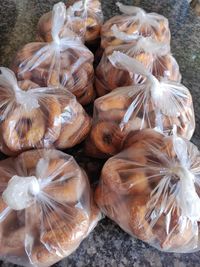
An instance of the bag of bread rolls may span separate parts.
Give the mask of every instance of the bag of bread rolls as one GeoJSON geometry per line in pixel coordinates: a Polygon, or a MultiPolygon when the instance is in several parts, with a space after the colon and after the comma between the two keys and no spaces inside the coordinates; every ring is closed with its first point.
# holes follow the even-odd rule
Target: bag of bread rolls
{"type": "Polygon", "coordinates": [[[39,88],[37,84],[27,80],[17,82],[15,75],[11,70],[1,67],[0,70],[0,150],[7,155],[13,155],[18,154],[23,151],[35,148],[42,148],[55,147],[60,149],[71,148],[85,139],[90,130],[91,120],[82,107],[71,93],[65,91],[62,87],[53,89],[54,88],[39,88]]]}
{"type": "Polygon", "coordinates": [[[180,137],[174,136],[166,136],[151,129],[146,129],[134,135],[130,136],[127,140],[126,148],[121,152],[107,161],[103,168],[100,183],[95,193],[95,200],[103,212],[120,226],[124,230],[135,237],[144,241],[162,251],[182,253],[196,251],[200,249],[200,231],[199,227],[200,219],[200,153],[196,146],[180,137]]]}
{"type": "MultiPolygon", "coordinates": [[[[62,29],[60,34],[67,37],[68,32],[67,29],[69,29],[76,33],[86,44],[90,44],[95,42],[99,39],[100,35],[101,26],[103,22],[103,15],[100,1],[96,0],[83,0],[79,1],[68,1],[67,4],[68,9],[67,9],[65,18],[65,22],[62,29]]],[[[49,12],[43,15],[40,19],[38,23],[37,30],[37,40],[44,42],[51,42],[52,40],[51,29],[52,31],[52,20],[53,12],[49,12]]],[[[63,3],[59,3],[59,5],[63,5],[63,8],[65,8],[63,3]]],[[[53,7],[55,8],[57,4],[53,7]]]]}
{"type": "Polygon", "coordinates": [[[170,45],[165,43],[160,43],[148,37],[140,37],[138,41],[135,45],[130,44],[122,45],[114,47],[109,47],[105,49],[103,56],[96,70],[95,86],[97,91],[98,95],[101,96],[119,87],[124,86],[128,86],[134,84],[142,83],[145,77],[142,77],[136,73],[132,73],[129,71],[121,69],[118,69],[116,65],[109,58],[113,51],[118,51],[122,52],[131,57],[139,61],[157,78],[166,77],[170,80],[181,82],[181,77],[178,64],[175,59],[170,52],[170,45]],[[108,74],[112,73],[112,75],[108,74]]]}
{"type": "Polygon", "coordinates": [[[28,79],[42,87],[50,86],[57,86],[61,85],[68,91],[72,92],[80,103],[84,105],[89,103],[94,99],[93,80],[94,76],[93,63],[94,56],[82,43],[81,39],[68,30],[68,35],[64,37],[60,36],[60,32],[62,29],[65,21],[66,11],[65,7],[63,3],[59,3],[54,6],[53,15],[53,23],[51,32],[53,41],[50,43],[40,42],[30,43],[24,46],[17,54],[12,66],[12,68],[17,75],[18,79],[23,80],[28,79]]]}
{"type": "Polygon", "coordinates": [[[101,216],[99,210],[94,203],[93,198],[88,179],[85,173],[77,164],[73,157],[56,150],[42,150],[37,150],[27,151],[14,158],[9,158],[0,162],[0,259],[7,261],[12,262],[18,265],[45,267],[50,266],[55,263],[66,257],[76,250],[84,238],[93,230],[101,216]]]}
{"type": "Polygon", "coordinates": [[[81,30],[83,33],[83,38],[87,46],[88,45],[96,44],[100,37],[101,28],[104,20],[103,15],[102,9],[101,2],[100,0],[71,0],[73,1],[68,1],[67,4],[68,10],[67,8],[68,22],[70,26],[70,27],[75,33],[80,34],[81,30]]]}
{"type": "Polygon", "coordinates": [[[157,128],[167,134],[171,132],[173,125],[177,125],[177,131],[178,135],[182,136],[189,140],[192,136],[195,128],[195,120],[192,97],[188,89],[179,83],[165,79],[158,80],[139,62],[120,52],[115,52],[110,56],[110,60],[116,64],[120,68],[126,69],[139,75],[146,77],[145,81],[141,84],[124,87],[120,87],[114,90],[110,93],[95,100],[94,106],[93,125],[89,137],[86,148],[87,153],[99,157],[100,154],[109,155],[114,155],[120,151],[127,134],[143,129],[150,128],[157,128]]]}
{"type": "MultiPolygon", "coordinates": [[[[75,33],[72,28],[71,29],[69,23],[67,23],[67,17],[68,19],[66,7],[64,3],[60,2],[56,4],[53,7],[52,11],[49,12],[42,15],[38,22],[36,36],[36,41],[41,42],[50,42],[50,44],[53,40],[52,32],[53,22],[55,15],[55,14],[58,10],[58,7],[61,11],[62,10],[63,21],[62,28],[60,28],[59,37],[61,38],[68,37],[71,31],[76,35],[80,37],[81,38],[83,38],[83,34],[82,31],[84,30],[83,28],[81,32],[77,33],[75,33]]],[[[84,41],[83,39],[81,40],[84,41]]]]}
{"type": "Polygon", "coordinates": [[[101,47],[104,49],[110,46],[116,46],[124,44],[128,44],[130,43],[135,44],[139,36],[150,37],[159,42],[169,44],[171,36],[169,28],[168,20],[163,16],[156,13],[147,13],[142,9],[138,7],[134,6],[127,6],[117,2],[117,5],[123,14],[115,16],[110,19],[102,26],[101,35],[101,47]]]}

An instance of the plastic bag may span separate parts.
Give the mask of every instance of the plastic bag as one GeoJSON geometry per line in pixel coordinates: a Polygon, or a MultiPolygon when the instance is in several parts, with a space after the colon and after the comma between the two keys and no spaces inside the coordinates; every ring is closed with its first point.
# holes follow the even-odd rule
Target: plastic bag
{"type": "Polygon", "coordinates": [[[82,107],[71,93],[67,92],[61,88],[51,89],[53,88],[40,88],[35,84],[27,80],[19,82],[18,83],[13,72],[8,69],[1,67],[0,70],[0,122],[0,150],[7,155],[14,155],[26,150],[34,148],[55,147],[61,149],[72,147],[84,140],[90,130],[91,120],[82,107]]]}
{"type": "Polygon", "coordinates": [[[157,78],[166,77],[170,80],[181,82],[181,77],[178,64],[175,59],[170,52],[170,45],[166,44],[159,43],[151,38],[145,37],[147,38],[141,37],[135,45],[130,44],[113,47],[109,47],[105,50],[102,58],[96,70],[95,85],[98,95],[101,96],[109,92],[118,87],[141,83],[144,81],[144,77],[135,73],[122,69],[118,69],[116,65],[109,58],[113,51],[118,51],[122,52],[131,57],[139,61],[157,78]],[[112,75],[109,74],[112,73],[112,75]]]}
{"type": "Polygon", "coordinates": [[[170,42],[171,36],[169,28],[168,20],[163,16],[156,13],[147,13],[142,9],[138,7],[132,6],[126,6],[118,2],[117,4],[119,8],[123,15],[118,15],[113,17],[106,22],[103,26],[101,32],[101,45],[104,49],[110,46],[116,46],[129,43],[135,44],[139,36],[150,37],[159,42],[169,44],[170,42]]]}
{"type": "MultiPolygon", "coordinates": [[[[67,36],[67,29],[69,29],[76,33],[80,37],[88,44],[95,42],[99,39],[100,35],[101,26],[103,22],[103,15],[101,7],[101,3],[97,0],[87,0],[83,1],[72,1],[66,4],[68,8],[66,13],[65,24],[64,24],[60,34],[64,37],[67,36]]],[[[51,28],[52,30],[52,12],[48,12],[41,17],[38,24],[37,31],[37,40],[44,42],[52,42],[51,28]]]]}
{"type": "Polygon", "coordinates": [[[3,260],[26,266],[49,266],[69,255],[78,247],[81,242],[93,229],[100,218],[100,214],[98,209],[94,204],[87,176],[81,169],[72,157],[57,150],[35,150],[25,152],[15,158],[9,158],[0,162],[1,177],[0,178],[0,258],[3,260]]]}
{"type": "Polygon", "coordinates": [[[117,223],[124,230],[135,237],[144,241],[162,251],[183,253],[196,251],[200,249],[199,227],[200,217],[200,153],[197,148],[190,142],[176,136],[167,137],[162,134],[150,129],[146,129],[129,139],[129,147],[120,153],[107,161],[102,171],[101,180],[95,194],[95,198],[99,206],[105,214],[117,223]]]}
{"type": "Polygon", "coordinates": [[[71,0],[73,1],[68,1],[67,4],[68,9],[67,11],[69,24],[72,30],[78,34],[80,33],[82,27],[84,26],[83,33],[84,33],[83,37],[87,45],[94,44],[99,40],[100,36],[101,28],[104,20],[103,15],[101,3],[101,1],[97,0],[71,0]],[[82,24],[83,26],[80,25],[82,24]]]}
{"type": "Polygon", "coordinates": [[[93,64],[94,55],[82,44],[82,41],[71,32],[65,37],[60,37],[59,34],[64,25],[66,9],[63,3],[57,3],[54,7],[52,34],[53,41],[50,43],[42,43],[36,42],[25,45],[17,54],[12,66],[12,68],[20,80],[28,79],[43,87],[50,86],[48,85],[58,86],[62,85],[65,89],[73,93],[81,104],[85,105],[92,101],[94,97],[93,82],[94,75],[93,64]]]}
{"type": "Polygon", "coordinates": [[[146,77],[145,83],[126,87],[121,87],[114,90],[108,94],[95,100],[94,107],[93,124],[86,150],[88,154],[95,155],[98,157],[103,154],[106,155],[114,155],[120,151],[124,141],[129,133],[148,128],[156,128],[168,134],[172,131],[174,125],[176,125],[178,134],[188,139],[192,137],[195,127],[195,120],[192,97],[188,89],[179,83],[164,79],[158,80],[139,62],[120,52],[114,52],[110,58],[116,64],[130,71],[146,77]]]}

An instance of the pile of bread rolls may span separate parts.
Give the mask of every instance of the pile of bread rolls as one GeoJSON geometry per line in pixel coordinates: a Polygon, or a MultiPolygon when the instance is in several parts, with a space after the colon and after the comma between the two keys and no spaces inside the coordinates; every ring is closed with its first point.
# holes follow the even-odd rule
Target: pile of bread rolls
{"type": "Polygon", "coordinates": [[[47,267],[70,255],[89,234],[100,220],[102,212],[114,221],[125,231],[134,236],[163,251],[172,252],[191,252],[199,249],[200,198],[200,172],[199,151],[190,141],[195,129],[195,120],[192,97],[189,90],[181,82],[181,75],[177,61],[172,55],[170,47],[171,36],[168,21],[165,17],[155,13],[147,13],[139,7],[127,6],[117,3],[122,14],[113,17],[104,23],[100,0],[77,0],[64,3],[60,2],[54,5],[52,10],[41,17],[38,23],[36,39],[17,52],[10,68],[0,67],[0,151],[10,157],[0,162],[0,259],[22,265],[47,267]],[[58,150],[73,148],[75,155],[79,143],[84,156],[89,157],[91,162],[103,158],[105,162],[98,185],[93,195],[86,173],[71,156],[58,150]],[[93,116],[87,114],[87,105],[94,103],[93,116]],[[96,68],[94,62],[99,62],[96,68]]]}
{"type": "Polygon", "coordinates": [[[200,205],[199,190],[199,158],[200,154],[197,148],[190,142],[176,136],[166,136],[152,129],[145,129],[135,134],[128,135],[123,151],[108,160],[103,168],[101,176],[101,180],[95,194],[95,199],[99,206],[105,214],[113,220],[124,230],[134,236],[163,251],[180,253],[198,250],[199,246],[199,209],[200,205]]]}
{"type": "Polygon", "coordinates": [[[181,84],[181,76],[177,62],[170,53],[170,32],[168,22],[164,17],[154,13],[148,13],[137,7],[125,6],[117,3],[123,14],[112,18],[103,25],[101,42],[102,50],[102,57],[96,70],[95,83],[97,93],[99,97],[94,103],[93,125],[89,136],[86,142],[86,152],[94,157],[109,158],[102,170],[100,181],[95,193],[95,200],[105,215],[112,219],[126,232],[160,250],[168,252],[190,252],[199,250],[200,194],[200,172],[199,151],[190,141],[195,129],[195,121],[192,97],[189,90],[181,84]]]}
{"type": "Polygon", "coordinates": [[[72,253],[93,228],[99,219],[99,211],[92,200],[92,195],[87,176],[72,157],[60,151],[51,149],[47,150],[42,149],[27,151],[14,158],[9,158],[0,162],[1,178],[1,187],[3,191],[0,201],[1,213],[4,217],[0,225],[0,249],[1,257],[7,257],[13,262],[18,259],[16,263],[25,265],[29,262],[35,266],[49,266],[72,253]]]}
{"type": "Polygon", "coordinates": [[[92,118],[88,115],[83,106],[92,102],[95,98],[94,83],[93,53],[84,44],[96,46],[100,39],[100,31],[103,20],[100,1],[75,1],[68,6],[61,2],[53,6],[53,10],[42,16],[38,23],[36,40],[26,45],[16,53],[10,68],[0,67],[0,151],[10,157],[0,162],[0,258],[20,265],[48,267],[74,252],[94,228],[101,217],[100,211],[94,201],[93,194],[88,178],[85,172],[71,156],[57,149],[64,150],[74,147],[86,139],[91,127],[92,118]]]}

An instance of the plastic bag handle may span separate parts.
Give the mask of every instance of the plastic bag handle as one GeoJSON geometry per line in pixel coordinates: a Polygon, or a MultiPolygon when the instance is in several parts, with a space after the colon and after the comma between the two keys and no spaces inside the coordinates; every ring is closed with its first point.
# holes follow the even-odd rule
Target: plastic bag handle
{"type": "Polygon", "coordinates": [[[157,101],[158,97],[160,100],[160,96],[162,96],[162,89],[160,83],[157,78],[150,73],[145,67],[143,64],[136,60],[130,57],[125,54],[118,51],[114,51],[112,55],[108,57],[110,61],[112,64],[113,65],[126,70],[130,72],[136,73],[140,75],[145,76],[147,79],[146,83],[145,83],[147,88],[151,91],[151,95],[153,100],[157,101]]]}
{"type": "MultiPolygon", "coordinates": [[[[156,28],[159,28],[159,24],[156,19],[157,18],[162,16],[157,14],[151,13],[147,13],[142,9],[138,7],[134,6],[129,6],[121,4],[123,3],[117,2],[116,4],[119,8],[122,13],[128,15],[133,16],[135,17],[135,21],[138,20],[139,20],[139,24],[141,24],[145,23],[150,25],[156,28]]],[[[163,17],[161,17],[164,19],[167,19],[163,17]]]]}
{"type": "Polygon", "coordinates": [[[121,12],[124,14],[128,15],[132,15],[137,14],[141,16],[139,17],[144,17],[146,16],[146,12],[142,9],[138,7],[134,6],[131,6],[125,5],[119,2],[116,3],[116,4],[121,12]]]}
{"type": "Polygon", "coordinates": [[[60,2],[56,4],[55,4],[53,8],[52,23],[52,37],[54,42],[58,44],[60,43],[60,41],[59,34],[62,29],[64,26],[66,18],[66,7],[64,3],[60,2]]]}
{"type": "Polygon", "coordinates": [[[159,83],[157,79],[147,70],[143,64],[133,58],[131,58],[125,54],[121,52],[117,51],[114,51],[109,57],[108,56],[109,60],[112,64],[113,65],[123,69],[125,69],[131,72],[137,73],[138,74],[144,76],[153,81],[157,81],[159,83]]]}
{"type": "MultiPolygon", "coordinates": [[[[139,92],[138,90],[138,95],[137,97],[128,108],[120,124],[121,129],[123,129],[124,125],[128,122],[136,107],[141,100],[144,95],[144,94],[148,94],[149,90],[151,92],[151,96],[154,101],[156,102],[158,98],[160,99],[163,94],[160,84],[160,82],[147,70],[143,64],[136,60],[132,58],[131,58],[125,54],[118,51],[114,51],[112,55],[108,57],[111,63],[115,66],[121,69],[126,70],[130,72],[136,73],[140,75],[144,76],[148,79],[147,80],[144,85],[144,86],[137,88],[141,91],[139,92]]],[[[158,108],[157,114],[159,115],[156,118],[159,129],[162,129],[162,120],[159,119],[160,113],[158,108]]],[[[147,101],[147,99],[145,96],[145,101],[147,101]]]]}
{"type": "Polygon", "coordinates": [[[183,167],[179,168],[177,168],[175,172],[178,176],[180,179],[179,186],[179,190],[176,197],[178,204],[181,209],[182,213],[182,215],[188,218],[193,221],[199,221],[200,219],[200,199],[196,191],[195,186],[195,177],[187,168],[183,167]]]}
{"type": "Polygon", "coordinates": [[[111,28],[112,31],[114,36],[119,39],[124,41],[128,41],[126,42],[136,40],[140,37],[138,36],[140,36],[138,31],[136,31],[136,32],[132,34],[128,34],[124,32],[120,31],[116,24],[114,24],[111,28]]]}
{"type": "Polygon", "coordinates": [[[143,51],[147,53],[153,54],[155,56],[162,56],[166,55],[170,53],[170,45],[165,43],[161,43],[156,41],[150,37],[145,37],[141,36],[138,40],[136,45],[131,48],[135,51],[143,51]]]}
{"type": "Polygon", "coordinates": [[[85,9],[86,11],[86,9],[88,5],[88,0],[82,0],[83,4],[84,11],[85,9]]]}
{"type": "Polygon", "coordinates": [[[14,92],[19,92],[22,90],[18,87],[18,83],[15,75],[14,72],[13,72],[9,69],[4,67],[0,67],[0,86],[4,87],[5,88],[12,88],[14,92]]]}
{"type": "Polygon", "coordinates": [[[161,112],[161,114],[158,114],[157,121],[161,121],[159,117],[163,114],[167,116],[171,116],[175,117],[179,116],[183,109],[185,109],[184,103],[186,98],[190,97],[190,93],[187,88],[182,85],[182,84],[164,79],[161,79],[160,81],[147,70],[143,64],[132,58],[118,51],[114,51],[112,55],[108,57],[112,65],[120,69],[124,70],[141,75],[147,78],[143,86],[148,90],[150,91],[150,95],[154,104],[157,109],[157,113],[161,112]]]}
{"type": "Polygon", "coordinates": [[[196,191],[195,184],[195,176],[190,170],[190,161],[188,157],[188,150],[187,145],[185,140],[180,137],[177,136],[177,130],[174,126],[173,131],[173,146],[178,159],[180,162],[180,166],[176,166],[170,170],[180,178],[178,190],[175,193],[178,205],[181,209],[182,215],[188,218],[193,221],[195,221],[200,220],[200,199],[196,191]]]}
{"type": "MultiPolygon", "coordinates": [[[[185,140],[179,137],[174,133],[175,135],[171,137],[173,140],[173,148],[175,152],[178,159],[179,163],[172,161],[171,166],[169,161],[169,165],[166,169],[162,168],[161,172],[165,175],[164,176],[157,185],[152,192],[150,199],[147,205],[149,211],[152,211],[158,203],[158,201],[162,200],[160,204],[160,216],[163,211],[167,213],[172,209],[177,208],[180,215],[182,219],[186,218],[193,222],[200,221],[200,199],[195,187],[196,178],[192,171],[191,172],[190,160],[188,156],[188,148],[187,144],[185,140]],[[169,188],[170,181],[175,175],[177,180],[176,187],[173,186],[169,188]]],[[[160,217],[158,215],[157,219],[160,217]]]]}
{"type": "Polygon", "coordinates": [[[31,110],[39,107],[39,106],[36,94],[33,94],[30,89],[30,91],[24,91],[20,88],[19,88],[17,80],[15,74],[9,69],[4,67],[0,67],[0,86],[4,87],[5,88],[10,88],[14,91],[16,100],[16,102],[20,104],[26,108],[24,109],[28,109],[31,110]]]}
{"type": "MultiPolygon", "coordinates": [[[[79,51],[87,52],[88,54],[88,49],[84,46],[80,38],[78,37],[68,35],[68,37],[63,38],[59,39],[59,43],[55,43],[54,40],[52,43],[48,44],[40,49],[29,59],[28,59],[21,63],[20,68],[20,74],[22,74],[28,71],[31,71],[39,66],[43,62],[49,58],[56,56],[56,60],[52,60],[51,63],[51,69],[52,69],[56,66],[54,65],[60,62],[60,52],[61,52],[73,47],[79,51]]],[[[48,80],[51,75],[51,72],[49,72],[49,75],[48,80]]],[[[60,67],[60,66],[56,67],[58,68],[57,71],[60,67]]],[[[56,72],[60,73],[60,70],[56,72]]]]}

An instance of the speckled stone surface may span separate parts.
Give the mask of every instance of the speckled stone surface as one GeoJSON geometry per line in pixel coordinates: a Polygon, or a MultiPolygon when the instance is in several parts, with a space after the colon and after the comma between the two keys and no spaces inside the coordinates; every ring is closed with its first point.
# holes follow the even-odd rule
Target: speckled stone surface
{"type": "MultiPolygon", "coordinates": [[[[200,266],[200,253],[186,254],[176,254],[162,253],[138,240],[132,238],[108,219],[103,219],[98,225],[91,235],[81,244],[78,250],[69,257],[55,265],[63,267],[144,267],[152,266],[155,267],[196,267],[200,266]]],[[[200,75],[200,19],[193,12],[188,5],[187,0],[137,0],[133,1],[121,1],[124,3],[137,5],[142,7],[149,11],[154,11],[162,14],[168,17],[172,34],[172,51],[180,66],[183,78],[183,84],[189,88],[194,98],[197,125],[193,141],[200,149],[200,75]]],[[[45,12],[51,9],[56,0],[0,0],[0,65],[9,66],[13,56],[19,48],[28,42],[34,40],[35,32],[35,28],[38,18],[45,12]]],[[[114,0],[102,0],[105,17],[108,18],[117,13],[114,0]]],[[[11,264],[5,263],[0,263],[0,267],[11,267],[11,264]]],[[[99,169],[101,164],[97,163],[99,169]]]]}

